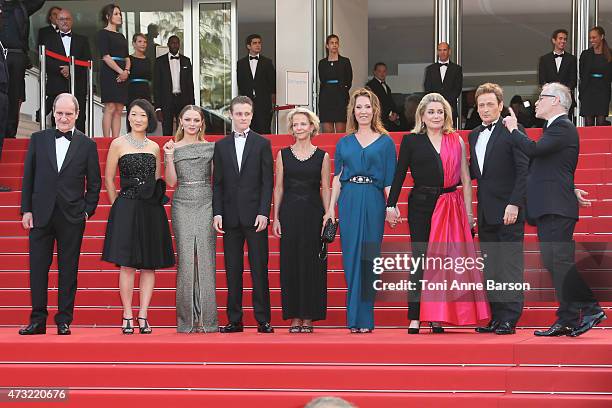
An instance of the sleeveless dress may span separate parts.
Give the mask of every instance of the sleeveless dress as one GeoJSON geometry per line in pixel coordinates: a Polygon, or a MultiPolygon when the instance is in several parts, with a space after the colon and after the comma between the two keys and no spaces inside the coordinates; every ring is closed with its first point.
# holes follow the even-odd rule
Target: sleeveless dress
{"type": "Polygon", "coordinates": [[[118,163],[120,174],[121,190],[112,206],[107,225],[102,260],[123,266],[139,269],[155,269],[166,268],[174,265],[175,261],[168,221],[162,202],[165,196],[165,185],[162,180],[155,180],[156,157],[151,153],[128,153],[119,158],[118,163]]]}
{"type": "Polygon", "coordinates": [[[280,241],[280,271],[283,320],[296,318],[316,321],[325,319],[327,303],[327,260],[321,261],[318,256],[321,246],[320,236],[324,210],[320,192],[321,184],[321,172],[325,151],[317,148],[311,157],[303,161],[297,159],[289,146],[281,151],[283,166],[283,195],[279,212],[282,234],[280,241]]]}
{"type": "Polygon", "coordinates": [[[128,99],[127,106],[131,105],[131,102],[137,99],[144,99],[150,102],[152,101],[151,91],[152,71],[151,64],[148,58],[138,58],[133,56],[129,56],[131,63],[131,70],[128,82],[128,99]]]}
{"type": "MultiPolygon", "coordinates": [[[[113,70],[102,60],[100,62],[100,94],[102,103],[120,103],[126,105],[128,98],[128,81],[118,83],[116,80],[118,74],[113,70]]],[[[118,66],[123,69],[126,67],[126,60],[129,56],[128,40],[120,33],[102,29],[97,33],[97,42],[100,56],[108,55],[113,57],[118,66]]]]}
{"type": "Polygon", "coordinates": [[[177,249],[178,260],[176,292],[177,332],[218,332],[216,293],[216,270],[215,265],[216,233],[212,225],[213,214],[212,201],[211,167],[215,143],[195,143],[175,148],[174,159],[178,182],[172,201],[172,226],[174,231],[177,249]]]}

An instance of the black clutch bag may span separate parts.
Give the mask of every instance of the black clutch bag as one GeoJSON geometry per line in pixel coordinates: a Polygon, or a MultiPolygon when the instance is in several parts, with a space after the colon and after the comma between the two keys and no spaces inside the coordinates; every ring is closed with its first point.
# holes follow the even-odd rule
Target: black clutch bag
{"type": "Polygon", "coordinates": [[[335,238],[338,226],[338,223],[328,219],[323,229],[321,236],[321,249],[318,257],[322,260],[327,260],[327,244],[333,242],[335,238]]]}

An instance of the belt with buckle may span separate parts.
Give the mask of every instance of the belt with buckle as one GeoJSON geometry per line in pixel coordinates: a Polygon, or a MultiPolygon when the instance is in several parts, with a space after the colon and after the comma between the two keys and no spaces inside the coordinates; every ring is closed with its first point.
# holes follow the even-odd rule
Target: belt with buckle
{"type": "Polygon", "coordinates": [[[415,186],[414,191],[418,193],[422,193],[435,195],[439,195],[456,191],[457,187],[458,186],[453,186],[445,188],[441,187],[425,186],[415,186]]]}
{"type": "Polygon", "coordinates": [[[360,184],[370,184],[374,182],[374,180],[372,177],[366,176],[353,176],[348,179],[348,181],[353,183],[360,184]]]}
{"type": "Polygon", "coordinates": [[[333,80],[326,80],[325,83],[328,84],[339,84],[339,80],[335,79],[331,79],[333,80]]]}

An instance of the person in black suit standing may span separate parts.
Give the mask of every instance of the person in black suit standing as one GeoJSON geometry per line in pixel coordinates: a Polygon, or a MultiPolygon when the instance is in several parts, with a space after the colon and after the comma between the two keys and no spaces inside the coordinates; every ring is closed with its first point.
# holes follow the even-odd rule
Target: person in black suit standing
{"type": "MultiPolygon", "coordinates": [[[[577,57],[566,51],[566,47],[568,38],[568,31],[564,29],[557,29],[552,33],[551,40],[553,47],[553,51],[540,57],[538,67],[538,80],[540,87],[547,83],[558,82],[566,86],[572,91],[572,96],[577,84],[577,57]]],[[[570,115],[573,110],[574,102],[570,111],[570,115]]]]}
{"type": "Polygon", "coordinates": [[[180,40],[177,36],[173,35],[168,40],[167,44],[169,49],[169,53],[158,57],[155,62],[154,75],[154,94],[155,106],[159,120],[162,121],[163,135],[174,135],[174,130],[173,123],[176,118],[177,125],[179,124],[178,115],[184,107],[195,104],[193,76],[193,69],[192,64],[189,58],[179,53],[180,45],[180,40]]]}
{"type": "MultiPolygon", "coordinates": [[[[477,209],[478,233],[482,251],[486,256],[485,260],[484,277],[497,283],[523,283],[523,253],[525,192],[529,161],[526,155],[512,144],[507,135],[508,131],[499,120],[503,107],[503,91],[498,84],[486,83],[478,87],[475,94],[476,106],[483,123],[469,133],[470,161],[469,165],[471,178],[478,181],[478,205],[477,209]]],[[[487,326],[475,328],[478,333],[514,334],[516,324],[521,315],[523,306],[523,291],[489,291],[488,297],[491,308],[491,319],[487,326]]]]}
{"type": "Polygon", "coordinates": [[[47,15],[47,19],[48,25],[40,28],[38,31],[37,42],[38,47],[45,44],[48,37],[55,34],[58,30],[57,17],[59,12],[63,9],[56,6],[52,6],[48,11],[47,15]]]}
{"type": "MultiPolygon", "coordinates": [[[[58,31],[47,37],[44,44],[48,50],[62,55],[67,57],[73,56],[78,60],[86,61],[92,59],[89,43],[87,37],[72,32],[73,18],[69,10],[63,9],[57,14],[58,31]]],[[[46,91],[47,95],[46,106],[46,114],[52,110],[52,104],[58,94],[70,92],[70,71],[68,63],[47,56],[46,61],[47,76],[46,91]]],[[[87,88],[87,67],[75,66],[75,95],[81,107],[85,110],[86,104],[87,88]]],[[[85,133],[85,114],[83,111],[78,117],[76,124],[76,128],[85,133]]],[[[55,126],[54,116],[52,119],[53,126],[55,126]]]]}
{"type": "Polygon", "coordinates": [[[273,106],[276,101],[276,76],[275,69],[271,60],[261,54],[262,46],[262,37],[258,34],[251,34],[246,39],[246,47],[248,50],[248,55],[238,60],[237,65],[237,82],[239,95],[246,96],[252,100],[254,105],[254,110],[251,125],[253,131],[262,134],[270,134],[273,114],[273,106]]]}
{"type": "Polygon", "coordinates": [[[425,93],[439,93],[448,101],[452,108],[453,112],[453,119],[456,126],[457,123],[457,100],[461,94],[463,83],[463,79],[462,66],[450,61],[450,56],[451,52],[449,44],[445,42],[441,42],[437,47],[438,61],[426,67],[424,83],[424,89],[425,93]]]}
{"type": "Polygon", "coordinates": [[[98,204],[101,180],[97,148],[94,141],[75,129],[75,122],[79,113],[78,99],[69,94],[60,94],[54,102],[54,114],[58,128],[32,133],[24,166],[21,206],[23,228],[29,231],[30,286],[31,290],[32,308],[29,325],[18,332],[22,335],[42,334],[46,333],[48,275],[53,256],[54,245],[57,241],[59,277],[58,294],[58,312],[55,316],[58,335],[71,335],[70,326],[72,322],[75,296],[77,288],[77,274],[81,244],[86,222],[93,215],[98,204]]]}
{"type": "Polygon", "coordinates": [[[249,128],[253,110],[253,103],[248,97],[238,96],[231,101],[230,108],[233,129],[232,134],[216,142],[214,150],[213,201],[213,224],[216,231],[223,235],[225,265],[228,291],[227,306],[228,324],[220,329],[221,333],[243,332],[243,313],[242,308],[244,243],[246,238],[253,288],[252,298],[255,317],[258,323],[258,333],[272,333],[268,273],[268,227],[273,187],[273,161],[270,141],[255,132],[249,128]]]}
{"type": "Polygon", "coordinates": [[[543,87],[536,105],[536,116],[547,121],[544,127],[544,132],[539,141],[532,141],[518,128],[517,119],[511,108],[509,117],[504,118],[505,127],[510,131],[509,137],[510,141],[532,159],[527,184],[527,214],[529,218],[535,220],[543,264],[551,274],[560,306],[557,311],[557,320],[548,330],[538,330],[533,333],[537,336],[557,336],[568,335],[573,337],[581,335],[607,318],[590,289],[577,270],[575,262],[575,243],[573,239],[574,228],[578,218],[578,205],[589,206],[591,202],[584,198],[587,192],[575,188],[574,179],[579,153],[579,136],[576,127],[568,118],[567,113],[572,103],[571,92],[567,87],[559,83],[549,83],[543,87]]]}
{"type": "MultiPolygon", "coordinates": [[[[8,113],[9,97],[8,93],[9,83],[9,76],[6,58],[6,50],[0,40],[0,159],[4,142],[4,138],[6,133],[8,120],[8,113]]],[[[3,20],[2,17],[2,4],[0,1],[0,32],[2,29],[3,20]]],[[[7,186],[0,186],[0,192],[6,192],[11,191],[11,188],[7,186]]]]}
{"type": "Polygon", "coordinates": [[[381,106],[381,119],[386,130],[389,131],[395,131],[399,130],[399,112],[392,97],[392,93],[390,88],[386,82],[387,70],[386,64],[382,62],[378,62],[374,66],[372,79],[365,84],[379,99],[381,106]]]}

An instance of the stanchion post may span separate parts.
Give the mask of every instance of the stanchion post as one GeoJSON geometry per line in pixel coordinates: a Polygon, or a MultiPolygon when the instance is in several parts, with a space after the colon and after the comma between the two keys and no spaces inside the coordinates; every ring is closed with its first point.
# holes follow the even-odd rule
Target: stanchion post
{"type": "Polygon", "coordinates": [[[88,93],[87,108],[87,124],[88,136],[92,138],[94,137],[94,109],[93,86],[93,61],[90,60],[88,70],[88,90],[87,95],[88,93]]]}
{"type": "Polygon", "coordinates": [[[40,92],[40,130],[45,130],[46,126],[46,86],[45,88],[46,80],[46,49],[45,45],[40,45],[39,48],[40,74],[39,78],[40,92]]]}
{"type": "Polygon", "coordinates": [[[75,58],[74,56],[70,56],[69,68],[70,82],[70,92],[73,96],[74,95],[76,94],[75,83],[75,58]]]}

